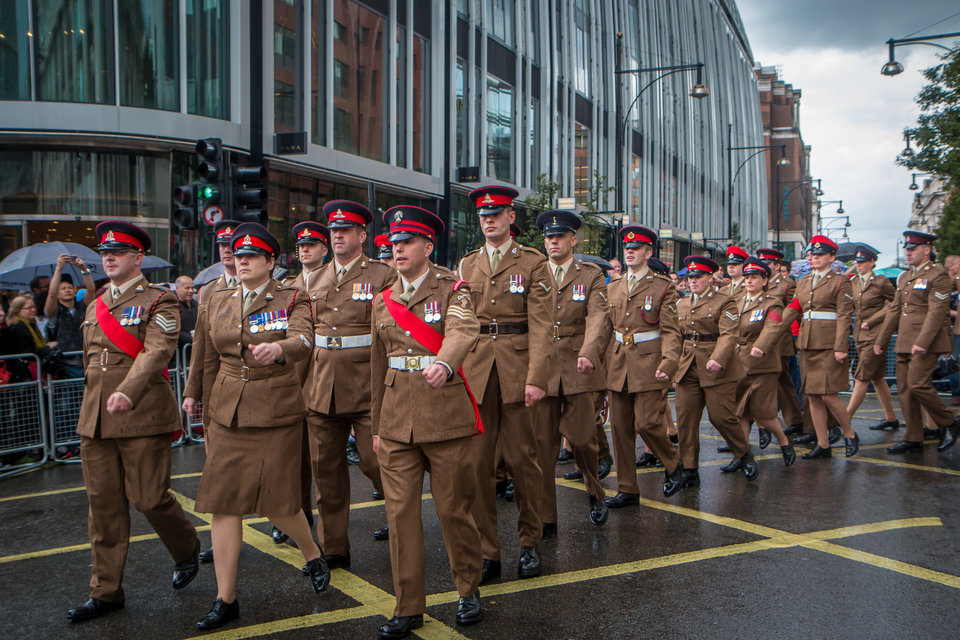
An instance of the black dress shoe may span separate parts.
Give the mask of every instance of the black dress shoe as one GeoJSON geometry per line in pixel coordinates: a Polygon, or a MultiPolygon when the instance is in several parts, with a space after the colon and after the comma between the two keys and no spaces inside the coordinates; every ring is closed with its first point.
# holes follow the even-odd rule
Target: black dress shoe
{"type": "Polygon", "coordinates": [[[698,469],[683,469],[682,475],[680,483],[682,488],[687,487],[700,487],[700,479],[698,469]]]}
{"type": "Polygon", "coordinates": [[[572,451],[565,448],[561,448],[557,458],[557,462],[560,463],[570,462],[574,459],[574,455],[572,451]]]}
{"type": "Polygon", "coordinates": [[[771,443],[772,437],[769,431],[763,428],[758,428],[759,440],[759,448],[762,450],[766,448],[771,443]]]}
{"type": "Polygon", "coordinates": [[[941,435],[941,429],[931,429],[927,427],[923,427],[923,436],[925,440],[933,439],[940,440],[942,436],[941,435]]]}
{"type": "Polygon", "coordinates": [[[497,560],[482,559],[481,579],[479,585],[482,586],[495,579],[499,579],[501,576],[501,562],[497,560]]]}
{"type": "Polygon", "coordinates": [[[796,434],[801,434],[803,429],[802,423],[798,424],[794,424],[789,426],[784,429],[784,434],[788,436],[796,434]]]}
{"type": "Polygon", "coordinates": [[[603,500],[598,499],[591,495],[589,498],[590,507],[589,518],[591,523],[597,526],[602,526],[607,521],[608,515],[608,508],[603,500]]]}
{"type": "Polygon", "coordinates": [[[185,587],[197,576],[199,568],[200,541],[197,539],[194,552],[187,559],[176,563],[172,580],[172,586],[176,591],[185,587]]]}
{"type": "Polygon", "coordinates": [[[328,569],[332,570],[338,568],[349,568],[351,564],[351,560],[350,553],[349,552],[342,554],[325,555],[324,557],[326,561],[328,569]]]}
{"type": "Polygon", "coordinates": [[[657,457],[651,453],[647,452],[643,452],[637,462],[637,467],[655,466],[657,461],[657,457]]]}
{"type": "Polygon", "coordinates": [[[610,508],[619,508],[627,506],[639,505],[639,494],[626,493],[622,492],[618,492],[614,497],[605,499],[606,506],[610,508]]]}
{"type": "Polygon", "coordinates": [[[199,553],[198,557],[199,563],[208,563],[213,562],[214,559],[213,548],[211,547],[199,553]]]}
{"type": "Polygon", "coordinates": [[[741,464],[740,459],[734,458],[727,464],[720,467],[720,471],[723,473],[730,473],[735,472],[740,470],[741,464]]]}
{"type": "Polygon", "coordinates": [[[748,451],[745,455],[740,458],[740,468],[748,481],[754,480],[759,475],[759,466],[752,451],[748,451]]]}
{"type": "Polygon", "coordinates": [[[497,497],[504,497],[506,489],[509,483],[509,479],[505,479],[497,482],[495,488],[495,493],[497,497]]]}
{"type": "Polygon", "coordinates": [[[316,593],[320,593],[324,591],[330,582],[330,569],[324,557],[321,552],[321,555],[309,561],[306,566],[313,588],[316,593]]]}
{"type": "Polygon", "coordinates": [[[941,428],[942,436],[940,443],[937,447],[937,451],[942,453],[950,448],[956,443],[958,426],[956,422],[949,426],[941,428]]]}
{"type": "Polygon", "coordinates": [[[899,420],[886,420],[879,423],[873,425],[869,427],[869,430],[879,431],[888,429],[895,430],[899,429],[900,425],[899,420]]]}
{"type": "Polygon", "coordinates": [[[854,456],[859,450],[860,440],[858,434],[854,433],[854,438],[844,438],[845,446],[845,456],[850,457],[854,456]]]}
{"type": "Polygon", "coordinates": [[[718,445],[716,449],[717,453],[726,453],[731,452],[729,445],[725,444],[720,444],[722,445],[718,445]]]}
{"type": "Polygon", "coordinates": [[[226,624],[239,618],[239,604],[237,599],[230,603],[225,603],[222,599],[217,598],[208,613],[196,624],[196,628],[203,630],[209,630],[221,627],[226,624]]]}
{"type": "Polygon", "coordinates": [[[271,536],[275,544],[281,544],[286,542],[289,538],[289,536],[276,527],[272,528],[271,536]]]}
{"type": "Polygon", "coordinates": [[[373,501],[384,500],[384,494],[380,491],[374,489],[372,493],[372,497],[373,501]]]}
{"type": "Polygon", "coordinates": [[[605,456],[598,459],[598,479],[602,480],[607,477],[611,473],[613,462],[613,458],[610,456],[605,456]]]}
{"type": "Polygon", "coordinates": [[[840,441],[843,436],[841,428],[838,426],[829,428],[828,433],[828,440],[830,445],[835,444],[840,441]]]}
{"type": "Polygon", "coordinates": [[[535,547],[521,546],[521,551],[518,563],[518,577],[522,579],[530,578],[540,576],[542,571],[538,552],[535,547]]]}
{"type": "Polygon", "coordinates": [[[794,463],[796,459],[796,454],[793,446],[788,444],[788,445],[781,445],[781,451],[785,466],[788,467],[794,463]]]}
{"type": "Polygon", "coordinates": [[[423,627],[423,614],[399,617],[394,616],[378,629],[378,637],[386,639],[398,639],[408,637],[412,630],[423,627]]]}
{"type": "Polygon", "coordinates": [[[832,451],[829,446],[824,448],[817,444],[812,450],[800,456],[804,459],[828,458],[832,457],[832,451]]]}
{"type": "Polygon", "coordinates": [[[389,539],[389,525],[387,524],[373,532],[373,537],[378,541],[384,541],[389,539]]]}
{"type": "Polygon", "coordinates": [[[551,536],[556,536],[558,531],[557,523],[545,522],[542,526],[542,536],[545,538],[551,536]]]}
{"type": "Polygon", "coordinates": [[[816,443],[816,435],[812,433],[803,434],[793,439],[793,444],[799,445],[812,444],[816,443]]]}
{"type": "Polygon", "coordinates": [[[678,434],[668,434],[668,438],[672,444],[678,444],[678,434]]]}
{"type": "Polygon", "coordinates": [[[682,486],[682,480],[684,472],[682,462],[678,461],[676,468],[672,474],[665,473],[665,477],[663,485],[663,492],[665,497],[669,497],[675,494],[682,486]]]}
{"type": "Polygon", "coordinates": [[[478,623],[482,618],[482,613],[479,596],[479,591],[475,591],[471,596],[459,598],[456,616],[456,625],[466,626],[478,623]]]}
{"type": "Polygon", "coordinates": [[[887,448],[887,453],[900,454],[911,452],[920,452],[923,450],[923,446],[921,442],[902,441],[887,448]]]}
{"type": "Polygon", "coordinates": [[[563,479],[570,480],[578,480],[582,481],[583,477],[582,472],[578,469],[574,469],[570,471],[563,474],[563,479]]]}
{"type": "Polygon", "coordinates": [[[70,622],[80,622],[93,619],[112,612],[124,609],[124,602],[108,602],[93,598],[89,598],[87,601],[75,608],[68,611],[67,616],[70,622]]]}
{"type": "Polygon", "coordinates": [[[515,497],[515,484],[513,480],[509,480],[506,488],[504,492],[504,499],[508,501],[514,501],[515,497]]]}

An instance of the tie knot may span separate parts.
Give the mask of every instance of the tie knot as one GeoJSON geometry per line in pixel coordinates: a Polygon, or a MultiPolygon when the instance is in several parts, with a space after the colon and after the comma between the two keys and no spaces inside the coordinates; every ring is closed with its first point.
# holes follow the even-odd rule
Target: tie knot
{"type": "Polygon", "coordinates": [[[114,299],[119,298],[120,294],[120,288],[115,286],[111,288],[111,292],[112,296],[114,299]]]}

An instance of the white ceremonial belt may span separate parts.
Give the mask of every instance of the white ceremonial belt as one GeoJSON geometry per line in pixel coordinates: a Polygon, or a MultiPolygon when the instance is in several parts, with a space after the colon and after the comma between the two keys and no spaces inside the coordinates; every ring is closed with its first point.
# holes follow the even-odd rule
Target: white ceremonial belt
{"type": "Polygon", "coordinates": [[[628,345],[643,342],[654,340],[660,337],[661,334],[659,329],[626,335],[618,331],[613,332],[617,342],[628,345]]]}
{"type": "Polygon", "coordinates": [[[436,362],[436,357],[432,356],[391,356],[389,359],[389,366],[393,369],[411,371],[419,371],[423,370],[436,362]]]}
{"type": "Polygon", "coordinates": [[[371,334],[360,335],[356,336],[336,336],[328,337],[315,334],[315,345],[320,348],[332,350],[366,347],[371,346],[372,342],[371,334]]]}
{"type": "Polygon", "coordinates": [[[803,320],[837,320],[837,312],[815,311],[808,311],[803,314],[803,320]]]}

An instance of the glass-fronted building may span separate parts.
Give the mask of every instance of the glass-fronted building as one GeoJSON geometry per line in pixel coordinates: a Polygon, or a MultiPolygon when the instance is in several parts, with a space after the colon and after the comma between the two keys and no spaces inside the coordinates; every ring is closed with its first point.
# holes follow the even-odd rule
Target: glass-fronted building
{"type": "Polygon", "coordinates": [[[294,260],[290,226],[319,216],[326,199],[347,197],[381,210],[402,202],[435,210],[448,224],[448,235],[439,244],[439,259],[450,264],[479,243],[479,229],[467,193],[477,182],[512,184],[527,198],[544,177],[560,184],[557,196],[575,198],[578,207],[602,212],[596,224],[611,224],[623,210],[625,219],[664,231],[663,256],[669,264],[728,237],[732,220],[743,237],[762,241],[766,231],[766,179],[762,162],[746,164],[731,187],[727,147],[764,144],[752,55],[734,2],[730,0],[278,0],[6,0],[0,4],[0,240],[3,252],[48,238],[91,242],[94,224],[106,218],[127,219],[153,233],[155,252],[188,274],[211,261],[209,229],[180,230],[171,223],[173,187],[196,180],[193,146],[198,138],[217,137],[234,153],[262,152],[269,171],[268,222],[294,260]],[[698,101],[688,96],[696,73],[615,72],[701,63],[709,97],[698,101]],[[301,134],[306,143],[292,155],[276,144],[276,134],[301,134]]]}

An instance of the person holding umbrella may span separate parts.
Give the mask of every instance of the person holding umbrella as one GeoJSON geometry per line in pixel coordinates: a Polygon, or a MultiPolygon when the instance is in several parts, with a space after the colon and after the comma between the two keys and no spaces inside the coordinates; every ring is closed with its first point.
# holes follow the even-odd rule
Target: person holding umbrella
{"type": "MultiPolygon", "coordinates": [[[[46,334],[52,346],[59,346],[62,352],[81,351],[83,347],[81,328],[88,300],[92,299],[95,287],[91,272],[81,257],[62,254],[58,257],[55,269],[50,281],[50,289],[55,295],[48,295],[45,302],[45,314],[48,319],[46,334]],[[71,264],[77,268],[83,276],[83,295],[78,301],[73,280],[69,273],[64,273],[64,266],[71,264]]],[[[62,359],[58,373],[67,378],[78,378],[83,376],[82,356],[73,356],[62,359]]]]}

